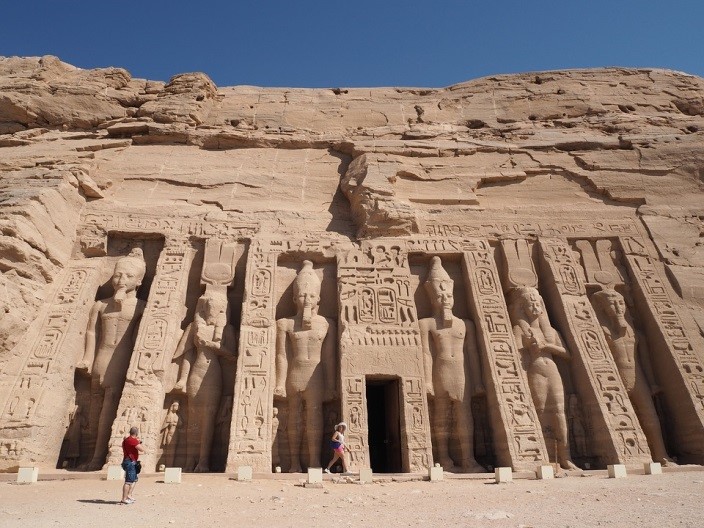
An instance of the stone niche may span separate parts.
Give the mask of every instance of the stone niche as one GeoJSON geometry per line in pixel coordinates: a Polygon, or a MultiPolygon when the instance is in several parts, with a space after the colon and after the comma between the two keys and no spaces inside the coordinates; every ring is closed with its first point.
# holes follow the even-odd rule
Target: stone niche
{"type": "Polygon", "coordinates": [[[121,442],[131,427],[137,427],[146,451],[142,459],[147,473],[168,466],[194,471],[298,472],[327,465],[334,426],[343,421],[350,470],[424,473],[438,462],[449,472],[487,472],[498,466],[530,471],[553,462],[565,471],[647,463],[704,463],[704,330],[702,167],[702,80],[676,71],[608,69],[492,77],[441,89],[290,90],[249,87],[218,88],[203,74],[179,75],[166,84],[133,79],[123,70],[81,70],[49,57],[0,59],[4,100],[0,102],[0,247],[0,472],[25,466],[88,472],[121,463],[121,442]]]}

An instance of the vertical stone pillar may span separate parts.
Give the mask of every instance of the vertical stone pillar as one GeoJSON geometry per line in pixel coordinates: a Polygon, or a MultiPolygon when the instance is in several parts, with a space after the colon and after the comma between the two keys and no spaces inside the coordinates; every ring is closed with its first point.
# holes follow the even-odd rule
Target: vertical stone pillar
{"type": "Polygon", "coordinates": [[[348,423],[349,428],[345,436],[345,441],[349,458],[349,469],[356,472],[361,468],[370,468],[370,457],[368,441],[368,424],[365,377],[361,375],[356,376],[343,376],[341,388],[341,411],[343,419],[348,423]]]}
{"type": "Polygon", "coordinates": [[[180,325],[185,314],[185,305],[189,272],[194,253],[187,239],[167,238],[159,259],[147,302],[140,324],[116,418],[113,424],[109,448],[108,464],[119,464],[123,457],[121,446],[123,438],[128,434],[131,426],[137,426],[146,452],[140,457],[147,472],[155,470],[158,451],[158,443],[165,392],[162,382],[165,367],[169,366],[181,333],[180,325]]]}
{"type": "Polygon", "coordinates": [[[19,463],[56,464],[66,426],[65,420],[74,391],[73,384],[75,366],[84,348],[86,319],[100,281],[101,259],[72,261],[57,278],[53,295],[41,317],[28,331],[24,357],[18,370],[4,373],[0,378],[12,387],[0,415],[0,470],[8,470],[17,467],[19,463]]]}
{"type": "Polygon", "coordinates": [[[525,374],[521,364],[521,359],[517,348],[498,273],[489,244],[482,239],[471,243],[474,247],[464,252],[462,261],[468,292],[469,305],[476,328],[482,357],[482,366],[498,466],[510,466],[515,470],[534,470],[539,464],[548,462],[548,454],[525,374]]]}
{"type": "Polygon", "coordinates": [[[244,295],[232,415],[231,430],[226,471],[234,471],[240,466],[251,466],[255,472],[272,472],[272,457],[271,453],[272,433],[275,346],[276,342],[275,305],[274,298],[277,259],[280,251],[270,250],[266,242],[252,241],[247,260],[244,295]]]}
{"type": "Polygon", "coordinates": [[[631,283],[631,290],[647,336],[653,364],[659,383],[663,386],[667,405],[667,412],[671,415],[676,441],[676,450],[681,460],[687,462],[704,463],[704,364],[701,351],[697,354],[693,341],[693,335],[689,335],[668,292],[664,280],[658,270],[656,261],[648,255],[643,245],[633,239],[625,238],[619,241],[624,252],[631,283]]]}
{"type": "Polygon", "coordinates": [[[651,457],[647,442],[623,383],[596,315],[588,298],[584,282],[571,248],[565,240],[541,238],[539,242],[541,265],[546,297],[571,352],[571,366],[578,392],[591,423],[593,444],[602,464],[631,464],[650,461],[651,457]]]}

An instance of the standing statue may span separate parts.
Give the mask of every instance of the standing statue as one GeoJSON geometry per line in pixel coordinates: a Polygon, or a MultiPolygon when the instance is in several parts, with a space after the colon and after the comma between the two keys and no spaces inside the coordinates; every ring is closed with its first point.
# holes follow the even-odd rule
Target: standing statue
{"type": "Polygon", "coordinates": [[[134,345],[139,321],[144,310],[145,302],[137,298],[136,294],[147,270],[141,248],[134,248],[127,257],[120,258],[115,265],[112,281],[114,296],[108,299],[95,302],[90,312],[86,335],[84,356],[76,369],[86,371],[91,377],[92,406],[97,405],[100,409],[91,409],[90,417],[98,416],[96,444],[92,459],[85,467],[89,470],[101,469],[107,456],[112,424],[115,419],[134,345]]]}
{"type": "Polygon", "coordinates": [[[439,256],[432,257],[430,270],[424,285],[433,305],[433,317],[419,320],[428,394],[434,397],[434,406],[432,430],[440,464],[445,469],[451,469],[456,466],[449,453],[449,443],[451,436],[456,435],[459,439],[461,458],[458,465],[466,472],[484,471],[483,467],[477,463],[474,456],[473,425],[471,397],[484,392],[479,355],[476,347],[475,328],[472,321],[461,319],[453,315],[453,281],[443,268],[439,256]]]}
{"type": "Polygon", "coordinates": [[[654,377],[645,340],[634,330],[632,322],[626,311],[626,304],[622,295],[613,289],[608,288],[592,294],[591,299],[622,380],[646,436],[654,459],[664,465],[673,463],[667,454],[659,420],[652,397],[660,392],[660,388],[654,383],[654,377]]]}
{"type": "Polygon", "coordinates": [[[527,376],[533,401],[543,430],[552,430],[555,438],[557,461],[562,469],[575,470],[579,469],[571,460],[567,423],[565,409],[565,398],[562,380],[553,356],[569,359],[569,354],[563,345],[560,335],[550,324],[542,299],[537,289],[530,287],[520,287],[512,291],[512,300],[510,304],[510,313],[516,342],[527,363],[527,376]]]}
{"type": "Polygon", "coordinates": [[[178,413],[180,405],[178,401],[171,404],[167,413],[161,426],[161,440],[160,444],[162,449],[164,463],[166,467],[173,467],[176,449],[176,444],[174,437],[177,430],[181,427],[182,423],[178,413]]]}
{"type": "Polygon", "coordinates": [[[301,421],[302,406],[305,406],[305,424],[308,448],[308,466],[321,467],[321,447],[323,431],[323,402],[333,399],[335,392],[335,345],[336,333],[334,321],[317,314],[321,285],[310,261],[306,260],[293,283],[293,294],[297,312],[295,317],[277,320],[276,363],[276,374],[275,397],[288,398],[288,436],[290,455],[290,472],[301,472],[301,421]]]}
{"type": "Polygon", "coordinates": [[[188,419],[186,441],[186,462],[184,467],[187,471],[204,472],[210,471],[210,459],[216,419],[223,390],[223,368],[220,360],[236,354],[234,328],[229,322],[228,300],[225,291],[207,290],[198,301],[195,318],[188,326],[180,340],[173,358],[182,357],[178,380],[173,391],[187,394],[188,400],[188,419]]]}

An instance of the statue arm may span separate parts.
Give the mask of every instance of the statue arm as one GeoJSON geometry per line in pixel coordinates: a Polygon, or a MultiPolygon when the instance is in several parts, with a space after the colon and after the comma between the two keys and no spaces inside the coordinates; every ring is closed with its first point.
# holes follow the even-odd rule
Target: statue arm
{"type": "Polygon", "coordinates": [[[86,332],[84,353],[82,359],[77,366],[78,369],[86,371],[90,376],[95,358],[96,344],[96,338],[98,331],[98,324],[101,308],[103,303],[99,301],[94,304],[90,312],[86,332]]]}
{"type": "Polygon", "coordinates": [[[324,340],[321,358],[323,362],[323,366],[326,378],[325,383],[326,394],[324,396],[324,401],[332,400],[336,394],[336,376],[337,366],[335,350],[335,344],[337,340],[337,327],[334,321],[326,318],[328,325],[328,330],[324,340]]]}
{"type": "Polygon", "coordinates": [[[193,334],[194,323],[190,323],[182,335],[174,354],[174,360],[182,356],[183,356],[179,370],[178,379],[174,389],[181,392],[185,391],[187,381],[192,363],[195,358],[195,348],[193,334]]]}
{"type": "Polygon", "coordinates": [[[465,320],[466,332],[464,347],[467,360],[466,364],[469,369],[469,374],[467,379],[471,380],[471,395],[481,395],[485,393],[485,388],[483,382],[482,375],[481,362],[477,345],[476,336],[476,330],[473,321],[469,320],[465,320]]]}
{"type": "Polygon", "coordinates": [[[425,377],[426,381],[426,390],[429,395],[434,396],[434,392],[432,372],[432,354],[430,349],[429,336],[429,326],[427,320],[420,320],[419,323],[423,356],[425,377]]]}
{"type": "Polygon", "coordinates": [[[288,323],[286,319],[277,320],[276,350],[275,369],[276,379],[274,395],[276,396],[285,397],[287,393],[285,389],[287,376],[288,362],[286,347],[287,335],[287,329],[288,323]]]}

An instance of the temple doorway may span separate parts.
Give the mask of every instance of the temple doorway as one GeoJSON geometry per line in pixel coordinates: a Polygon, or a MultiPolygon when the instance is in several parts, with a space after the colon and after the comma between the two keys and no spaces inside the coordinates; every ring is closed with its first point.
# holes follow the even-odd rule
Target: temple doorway
{"type": "Polygon", "coordinates": [[[402,471],[401,457],[400,424],[400,387],[398,378],[387,378],[381,379],[368,377],[366,381],[366,393],[368,420],[368,435],[371,470],[376,473],[397,473],[402,471]]]}

